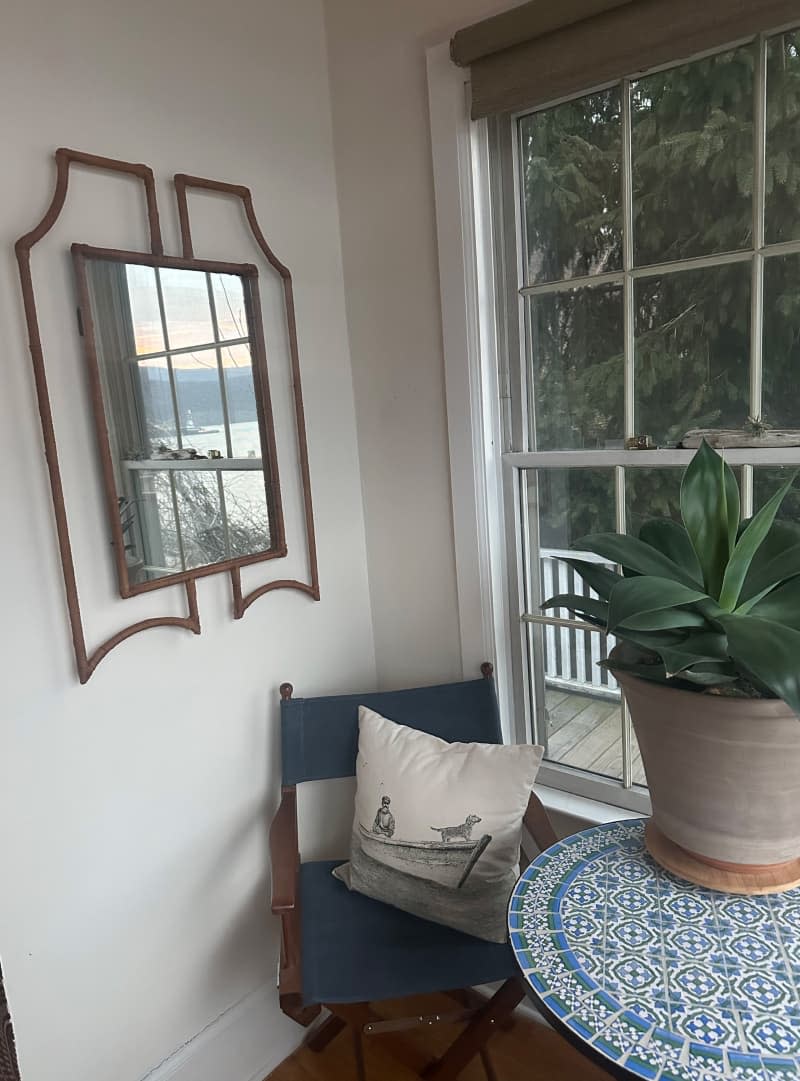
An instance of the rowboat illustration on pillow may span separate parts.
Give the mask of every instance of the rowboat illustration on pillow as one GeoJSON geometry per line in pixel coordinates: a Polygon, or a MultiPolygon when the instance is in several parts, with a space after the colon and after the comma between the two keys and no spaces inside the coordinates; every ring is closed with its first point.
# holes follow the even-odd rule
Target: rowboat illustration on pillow
{"type": "Polygon", "coordinates": [[[472,827],[481,819],[471,814],[463,825],[452,827],[430,827],[441,835],[439,840],[425,841],[414,841],[402,840],[388,834],[388,829],[369,829],[359,822],[358,837],[363,852],[378,862],[419,878],[434,880],[442,885],[458,888],[463,886],[492,839],[488,834],[472,839],[472,827]]]}

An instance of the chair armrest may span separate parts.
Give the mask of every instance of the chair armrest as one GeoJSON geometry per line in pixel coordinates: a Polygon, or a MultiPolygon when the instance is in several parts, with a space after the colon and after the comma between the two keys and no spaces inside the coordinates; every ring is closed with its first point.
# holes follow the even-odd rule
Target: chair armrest
{"type": "Polygon", "coordinates": [[[274,914],[290,912],[295,909],[297,902],[297,875],[299,864],[299,857],[296,806],[296,788],[287,786],[282,788],[281,802],[270,827],[269,838],[272,873],[272,888],[271,909],[274,914]]]}
{"type": "Polygon", "coordinates": [[[532,792],[529,801],[523,820],[523,825],[535,842],[539,849],[543,851],[559,841],[545,808],[536,794],[532,792]]]}

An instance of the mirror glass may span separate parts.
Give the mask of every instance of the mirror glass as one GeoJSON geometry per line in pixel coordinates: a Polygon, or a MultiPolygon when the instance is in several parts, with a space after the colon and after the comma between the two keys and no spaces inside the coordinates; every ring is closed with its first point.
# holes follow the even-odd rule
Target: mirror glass
{"type": "Polygon", "coordinates": [[[76,256],[87,354],[94,379],[94,401],[115,538],[124,555],[117,554],[123,594],[161,579],[190,571],[207,573],[232,560],[248,562],[274,554],[281,545],[272,424],[269,414],[261,328],[253,326],[255,270],[241,267],[242,273],[213,269],[221,264],[197,266],[149,265],[93,255],[84,247],[76,256]]]}

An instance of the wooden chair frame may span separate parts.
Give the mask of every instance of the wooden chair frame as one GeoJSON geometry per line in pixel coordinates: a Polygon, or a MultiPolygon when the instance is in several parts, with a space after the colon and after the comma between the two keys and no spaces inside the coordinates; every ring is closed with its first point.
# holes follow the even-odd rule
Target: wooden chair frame
{"type": "MultiPolygon", "coordinates": [[[[439,1081],[454,1081],[474,1056],[480,1055],[488,1081],[497,1079],[485,1046],[487,1040],[498,1027],[509,1027],[513,1011],[526,994],[522,978],[510,978],[488,999],[472,989],[454,989],[448,993],[455,1005],[452,1012],[401,1019],[384,1019],[368,1002],[323,1004],[331,1014],[312,1034],[305,1045],[312,1051],[320,1052],[347,1026],[352,1031],[357,1081],[366,1081],[363,1051],[363,1037],[380,1036],[384,1045],[397,1060],[423,1078],[439,1081]],[[432,1059],[398,1033],[420,1025],[465,1022],[466,1026],[441,1057],[432,1059]]],[[[272,912],[281,917],[281,945],[279,975],[279,999],[282,1012],[306,1028],[320,1015],[322,1005],[304,1006],[302,991],[302,951],[299,885],[300,860],[298,838],[296,786],[282,786],[280,805],[272,822],[269,837],[272,867],[272,912]]],[[[546,811],[538,797],[532,793],[522,824],[541,851],[558,841],[546,811]]],[[[293,689],[290,684],[282,684],[280,693],[285,700],[292,697],[293,689]]],[[[492,667],[487,663],[481,667],[485,677],[491,679],[492,667]]],[[[522,857],[528,859],[523,848],[522,857]]]]}

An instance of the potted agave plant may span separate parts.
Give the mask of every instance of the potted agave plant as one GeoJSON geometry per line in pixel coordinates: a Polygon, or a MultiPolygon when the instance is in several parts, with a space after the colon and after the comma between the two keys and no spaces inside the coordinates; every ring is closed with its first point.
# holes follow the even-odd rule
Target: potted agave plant
{"type": "Polygon", "coordinates": [[[617,643],[607,663],[625,692],[650,789],[653,815],[646,828],[646,844],[657,862],[692,882],[740,893],[777,893],[800,883],[800,524],[775,518],[794,478],[785,484],[753,518],[740,522],[740,493],[733,470],[704,442],[687,468],[681,486],[681,524],[668,518],[646,522],[637,537],[601,533],[583,539],[575,547],[600,555],[609,565],[568,559],[596,596],[558,595],[545,602],[544,608],[564,608],[615,636],[617,643]]]}

